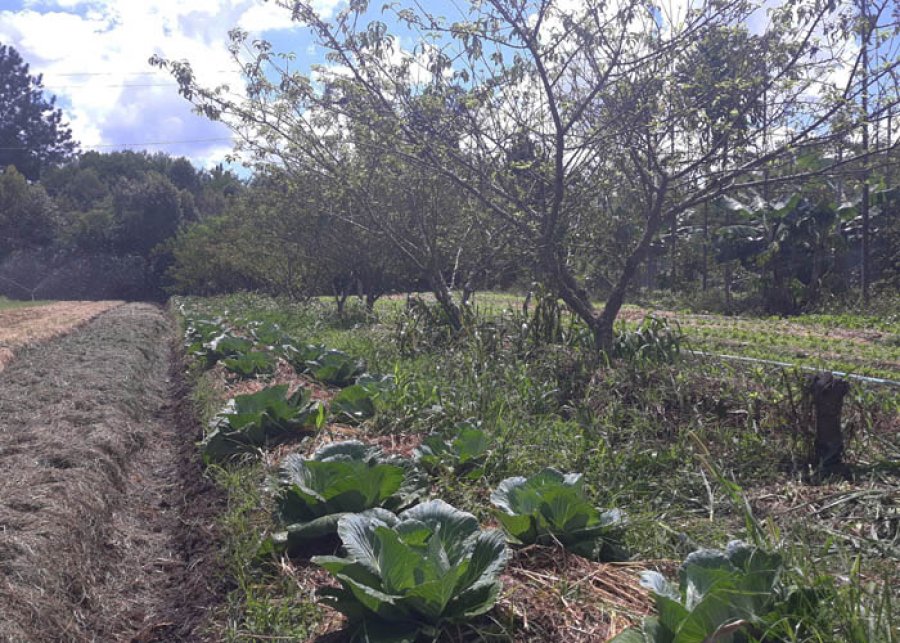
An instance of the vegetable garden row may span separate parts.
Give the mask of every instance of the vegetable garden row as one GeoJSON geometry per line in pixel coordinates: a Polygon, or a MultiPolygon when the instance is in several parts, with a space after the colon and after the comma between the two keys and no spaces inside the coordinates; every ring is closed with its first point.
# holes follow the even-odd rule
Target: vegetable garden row
{"type": "MultiPolygon", "coordinates": [[[[310,454],[289,453],[281,458],[271,490],[275,508],[273,533],[259,540],[258,559],[311,556],[311,562],[327,571],[334,580],[317,591],[319,601],[347,616],[347,636],[357,641],[400,641],[437,640],[462,624],[484,621],[502,593],[500,577],[513,548],[556,546],[593,561],[626,560],[629,556],[622,543],[628,520],[622,510],[597,508],[583,488],[582,475],[546,468],[531,475],[508,477],[489,492],[494,527],[480,525],[476,517],[429,493],[436,481],[447,475],[478,482],[492,450],[491,438],[473,422],[464,422],[453,433],[425,435],[409,457],[386,453],[377,445],[357,440],[331,440],[310,454]]],[[[281,443],[295,443],[329,430],[330,423],[359,424],[374,416],[384,400],[396,392],[393,376],[367,373],[363,361],[320,344],[304,344],[269,322],[248,322],[244,334],[223,319],[196,319],[183,307],[186,350],[201,371],[220,363],[233,379],[271,377],[280,361],[318,384],[339,389],[329,402],[313,401],[308,386],[269,385],[254,393],[233,396],[213,417],[200,449],[209,464],[254,457],[281,443]]],[[[829,599],[824,588],[800,587],[785,582],[782,554],[735,540],[724,551],[701,548],[685,559],[673,584],[657,571],[645,571],[640,584],[653,595],[658,613],[618,634],[616,641],[682,641],[805,640],[805,624],[829,599]]],[[[622,346],[641,341],[640,334],[619,338],[622,346]]]]}

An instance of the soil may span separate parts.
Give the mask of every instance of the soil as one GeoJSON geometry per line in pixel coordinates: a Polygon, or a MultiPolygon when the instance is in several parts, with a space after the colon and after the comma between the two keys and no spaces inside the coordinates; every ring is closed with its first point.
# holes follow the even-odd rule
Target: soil
{"type": "Polygon", "coordinates": [[[216,555],[216,518],[222,502],[213,485],[204,479],[194,445],[196,429],[177,358],[174,326],[161,309],[144,303],[115,306],[69,334],[22,349],[0,377],[0,606],[0,641],[203,641],[206,614],[226,590],[216,555]]]}

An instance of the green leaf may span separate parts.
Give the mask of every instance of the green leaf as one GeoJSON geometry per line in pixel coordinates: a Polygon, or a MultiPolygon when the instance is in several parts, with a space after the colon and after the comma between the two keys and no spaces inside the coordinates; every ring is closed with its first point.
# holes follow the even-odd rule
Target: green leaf
{"type": "Polygon", "coordinates": [[[444,624],[458,622],[490,610],[500,592],[498,577],[508,557],[503,535],[496,531],[481,532],[475,517],[435,499],[395,516],[379,513],[347,515],[340,519],[338,529],[347,558],[317,557],[312,560],[331,572],[342,585],[343,593],[332,592],[329,601],[346,603],[350,595],[358,603],[356,607],[334,605],[356,623],[355,633],[363,626],[369,631],[393,632],[395,626],[401,629],[411,628],[435,634],[444,624]]]}
{"type": "Polygon", "coordinates": [[[505,479],[491,495],[491,501],[498,509],[496,515],[514,542],[525,544],[537,543],[544,544],[558,541],[575,553],[594,558],[600,557],[605,550],[605,540],[615,537],[624,520],[621,513],[613,510],[602,513],[584,497],[581,476],[577,474],[564,474],[553,469],[546,469],[529,478],[517,477],[505,479]]]}
{"type": "Polygon", "coordinates": [[[314,421],[320,405],[309,401],[309,393],[302,388],[288,398],[286,384],[263,389],[254,394],[240,395],[230,399],[210,423],[211,431],[200,445],[206,462],[224,459],[233,455],[306,435],[314,430],[314,421]]]}
{"type": "MultiPolygon", "coordinates": [[[[294,454],[285,457],[281,464],[276,499],[279,518],[282,522],[293,526],[294,542],[298,543],[307,534],[324,535],[320,530],[326,526],[337,528],[341,523],[336,519],[316,522],[316,527],[301,528],[305,523],[340,514],[357,513],[376,508],[392,509],[416,502],[424,489],[424,482],[420,480],[410,462],[396,457],[384,457],[380,450],[356,441],[327,444],[309,458],[294,454]]],[[[385,513],[372,514],[386,521],[385,513]]]]}
{"type": "Polygon", "coordinates": [[[273,373],[276,367],[276,359],[272,354],[265,352],[250,352],[233,357],[224,359],[222,362],[226,369],[239,375],[243,378],[246,378],[258,375],[273,373]]]}

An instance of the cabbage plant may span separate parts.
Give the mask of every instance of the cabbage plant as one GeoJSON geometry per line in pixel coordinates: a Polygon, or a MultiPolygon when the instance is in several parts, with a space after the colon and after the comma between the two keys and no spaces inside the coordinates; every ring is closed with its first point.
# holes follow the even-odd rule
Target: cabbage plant
{"type": "Polygon", "coordinates": [[[487,435],[481,430],[469,425],[462,425],[454,439],[448,440],[439,435],[428,435],[414,452],[414,457],[418,463],[431,473],[438,473],[445,469],[457,475],[473,479],[480,478],[484,472],[484,467],[489,451],[489,443],[487,435]]]}
{"type": "Polygon", "coordinates": [[[365,371],[365,364],[362,362],[341,351],[329,350],[314,360],[307,362],[309,372],[317,379],[324,383],[344,388],[350,385],[365,371]]]}
{"type": "Polygon", "coordinates": [[[203,344],[201,356],[205,358],[207,366],[212,366],[217,362],[224,359],[238,356],[252,351],[254,345],[252,341],[246,338],[234,336],[226,332],[217,336],[203,344]]]}
{"type": "Polygon", "coordinates": [[[311,402],[308,390],[301,388],[291,395],[287,395],[288,385],[279,385],[262,389],[256,393],[236,396],[228,401],[224,407],[212,420],[210,424],[212,430],[202,442],[201,448],[205,461],[218,460],[268,444],[279,442],[314,430],[324,410],[319,402],[311,402]]]}
{"type": "Polygon", "coordinates": [[[341,391],[331,400],[330,409],[335,418],[351,423],[355,423],[374,416],[376,411],[376,401],[394,386],[393,376],[380,376],[372,374],[365,374],[357,378],[356,383],[345,388],[341,391]]]}
{"type": "Polygon", "coordinates": [[[267,352],[256,351],[242,354],[221,360],[226,369],[238,375],[242,378],[247,378],[260,375],[266,375],[274,373],[277,363],[275,356],[267,352]]]}
{"type": "Polygon", "coordinates": [[[285,357],[298,373],[304,373],[308,372],[310,368],[309,364],[315,362],[326,353],[330,350],[325,346],[321,344],[302,344],[292,343],[284,347],[284,353],[285,357]]]}
{"type": "Polygon", "coordinates": [[[784,640],[776,633],[782,628],[796,636],[806,614],[811,614],[820,598],[815,591],[786,587],[779,581],[783,571],[782,556],[733,540],[724,551],[703,549],[689,555],[680,568],[678,586],[673,585],[657,572],[645,572],[640,583],[654,594],[658,615],[646,618],[640,628],[630,628],[612,640],[618,643],[701,643],[708,641],[719,643],[733,643],[762,640],[784,640]]]}
{"type": "Polygon", "coordinates": [[[385,456],[379,448],[366,445],[358,441],[344,441],[324,446],[308,458],[295,454],[289,455],[282,460],[276,497],[278,517],[287,529],[273,537],[275,545],[285,545],[288,550],[303,542],[335,533],[339,519],[346,514],[360,512],[377,507],[396,511],[416,503],[425,490],[425,482],[411,461],[395,456],[385,456]]]}
{"type": "Polygon", "coordinates": [[[491,495],[491,501],[497,508],[496,515],[514,544],[550,544],[557,541],[574,553],[593,559],[608,559],[619,556],[615,543],[624,519],[622,512],[614,510],[600,511],[585,498],[581,474],[565,474],[548,467],[530,478],[514,477],[504,480],[491,495]]]}
{"type": "Polygon", "coordinates": [[[292,345],[293,339],[284,332],[278,324],[266,321],[251,324],[250,332],[257,343],[274,348],[279,348],[288,345],[292,345]]]}
{"type": "Polygon", "coordinates": [[[340,582],[341,587],[320,589],[322,601],[348,616],[351,641],[415,641],[425,636],[435,640],[444,626],[464,622],[488,611],[495,604],[501,589],[499,576],[509,557],[503,534],[496,530],[481,530],[475,517],[440,500],[433,500],[407,510],[397,516],[383,510],[347,515],[339,520],[338,529],[346,557],[320,556],[312,558],[312,562],[326,569],[340,582]]]}

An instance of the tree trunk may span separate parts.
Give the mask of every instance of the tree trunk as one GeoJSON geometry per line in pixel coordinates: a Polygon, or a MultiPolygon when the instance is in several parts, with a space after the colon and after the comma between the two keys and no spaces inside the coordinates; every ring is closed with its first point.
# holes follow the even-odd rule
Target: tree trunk
{"type": "Polygon", "coordinates": [[[599,350],[608,351],[612,348],[614,336],[614,323],[623,304],[627,289],[638,268],[645,258],[653,238],[657,234],[660,224],[658,207],[649,217],[643,234],[637,245],[627,258],[621,274],[609,295],[600,314],[592,317],[588,324],[593,334],[596,346],[599,350]]]}
{"type": "Polygon", "coordinates": [[[708,201],[704,202],[703,211],[703,261],[702,284],[702,288],[703,292],[706,292],[708,287],[708,251],[709,247],[708,234],[708,201]]]}
{"type": "Polygon", "coordinates": [[[841,420],[843,400],[849,389],[849,382],[835,377],[830,373],[819,373],[808,378],[807,389],[815,408],[815,466],[820,473],[831,473],[843,469],[842,457],[844,448],[841,420]]]}
{"type": "MultiPolygon", "coordinates": [[[[869,113],[869,91],[868,87],[869,77],[869,41],[872,30],[869,21],[867,8],[869,0],[860,0],[860,10],[862,22],[861,44],[862,50],[861,73],[862,89],[861,93],[862,121],[862,150],[865,155],[869,152],[869,130],[868,125],[869,113]]],[[[863,162],[861,203],[862,225],[862,251],[861,280],[862,296],[864,305],[868,306],[871,276],[870,271],[870,223],[869,200],[869,158],[864,158],[863,162]]]]}
{"type": "Polygon", "coordinates": [[[458,305],[454,302],[452,293],[442,275],[437,271],[430,276],[430,280],[433,294],[447,316],[449,322],[454,332],[460,331],[463,327],[461,310],[458,305]]]}

